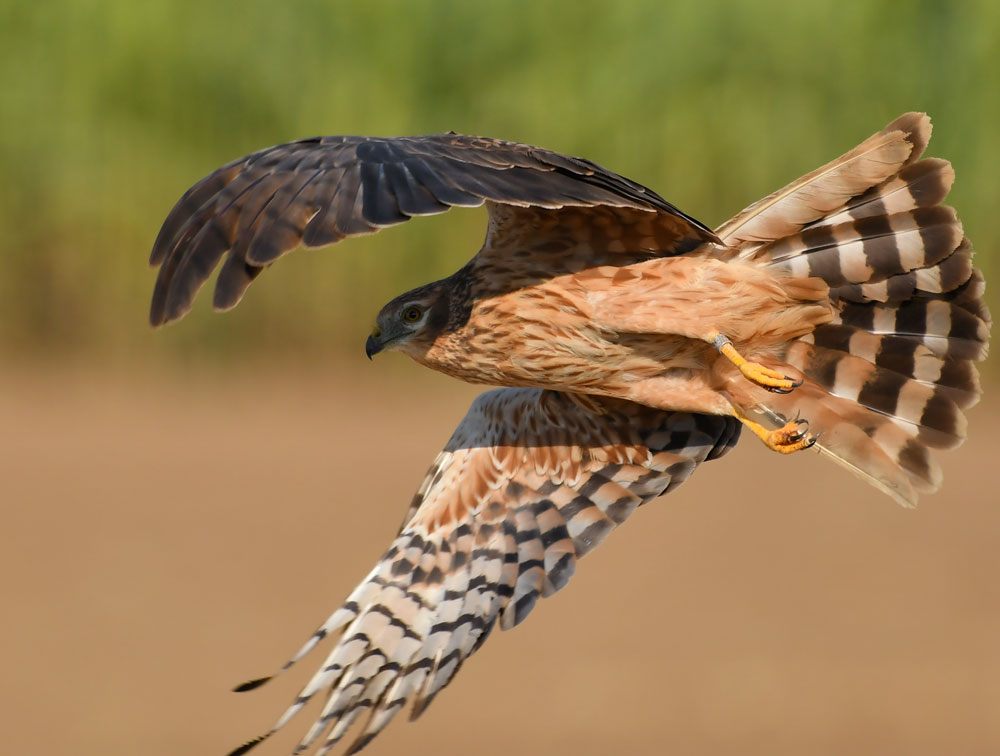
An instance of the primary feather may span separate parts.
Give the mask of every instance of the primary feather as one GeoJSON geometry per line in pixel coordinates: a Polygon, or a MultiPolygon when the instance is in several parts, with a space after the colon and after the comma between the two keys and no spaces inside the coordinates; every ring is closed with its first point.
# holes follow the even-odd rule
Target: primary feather
{"type": "MultiPolygon", "coordinates": [[[[317,694],[326,693],[326,703],[300,745],[301,750],[321,740],[320,755],[337,743],[357,719],[365,720],[348,753],[366,745],[411,700],[413,718],[420,714],[497,625],[506,630],[525,620],[539,597],[549,596],[568,584],[577,562],[644,503],[680,485],[701,462],[724,455],[739,437],[739,424],[733,419],[664,412],[621,401],[599,399],[588,410],[566,394],[529,389],[500,389],[483,394],[475,402],[425,477],[400,533],[372,571],[282,670],[287,669],[324,639],[339,632],[339,638],[318,671],[270,731],[232,752],[240,755],[282,727],[317,694]]],[[[249,691],[271,678],[261,678],[237,688],[249,691]]]]}

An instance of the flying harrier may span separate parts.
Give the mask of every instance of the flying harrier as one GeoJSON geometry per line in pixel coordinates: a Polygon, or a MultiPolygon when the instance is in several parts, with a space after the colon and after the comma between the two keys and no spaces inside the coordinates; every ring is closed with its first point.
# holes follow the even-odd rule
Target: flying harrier
{"type": "MultiPolygon", "coordinates": [[[[395,138],[327,137],[298,141],[253,153],[213,172],[186,192],[168,216],[153,247],[151,263],[160,267],[149,318],[155,326],[179,318],[221,260],[213,301],[219,310],[234,307],[261,270],[298,245],[321,246],[456,206],[488,205],[489,223],[483,248],[457,273],[399,296],[382,309],[366,345],[367,356],[396,348],[423,364],[466,381],[508,387],[480,395],[429,471],[392,546],[348,600],[322,625],[286,668],[333,632],[341,633],[328,658],[269,734],[281,727],[316,693],[326,692],[326,705],[301,745],[328,750],[363,716],[365,720],[350,752],[366,745],[411,698],[417,716],[495,626],[512,627],[543,597],[564,586],[580,558],[637,507],[682,481],[697,464],[726,452],[744,426],[773,450],[786,454],[813,447],[905,505],[938,488],[942,475],[929,450],[957,447],[966,437],[965,411],[981,393],[974,363],[986,355],[990,317],[982,301],[983,281],[954,210],[941,205],[955,176],[948,161],[920,158],[931,132],[928,117],[910,112],[839,158],[747,208],[713,231],[648,189],[588,161],[520,144],[455,134],[395,138]]],[[[234,751],[243,753],[267,734],[234,751]]]]}

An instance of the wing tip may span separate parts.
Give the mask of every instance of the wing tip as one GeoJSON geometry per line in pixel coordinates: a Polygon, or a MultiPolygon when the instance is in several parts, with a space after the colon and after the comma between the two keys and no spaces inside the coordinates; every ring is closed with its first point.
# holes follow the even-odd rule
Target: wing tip
{"type": "Polygon", "coordinates": [[[242,756],[258,745],[269,737],[270,737],[271,733],[267,733],[256,737],[239,746],[227,754],[227,756],[242,756]]]}
{"type": "Polygon", "coordinates": [[[148,318],[150,326],[154,328],[158,328],[164,325],[168,320],[163,302],[158,298],[155,292],[151,305],[148,318]]]}
{"type": "Polygon", "coordinates": [[[262,677],[249,680],[242,683],[236,686],[231,690],[234,692],[246,692],[258,688],[262,686],[273,678],[273,675],[272,675],[262,677]]]}
{"type": "Polygon", "coordinates": [[[354,740],[345,752],[345,756],[352,756],[366,747],[379,733],[377,730],[373,732],[364,732],[354,740]]]}

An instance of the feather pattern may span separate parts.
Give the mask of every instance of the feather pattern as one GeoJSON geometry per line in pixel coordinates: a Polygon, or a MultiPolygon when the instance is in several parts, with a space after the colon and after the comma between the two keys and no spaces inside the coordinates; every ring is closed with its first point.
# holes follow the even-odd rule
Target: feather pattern
{"type": "Polygon", "coordinates": [[[729,246],[736,249],[752,248],[756,243],[777,240],[797,232],[801,228],[844,206],[846,202],[894,175],[901,166],[916,159],[922,153],[930,134],[930,120],[923,114],[909,113],[901,117],[844,155],[748,207],[716,230],[717,235],[729,246]]]}
{"type": "MultiPolygon", "coordinates": [[[[179,318],[190,309],[193,298],[222,258],[226,257],[213,300],[218,309],[234,307],[259,271],[299,245],[320,246],[403,222],[414,216],[438,214],[452,207],[476,207],[488,201],[492,216],[497,206],[557,210],[568,207],[606,207],[632,211],[661,218],[663,228],[671,228],[672,242],[717,240],[710,230],[647,188],[587,161],[516,143],[453,134],[383,138],[348,136],[312,138],[280,145],[243,157],[213,172],[185,193],[168,215],[153,246],[149,263],[161,266],[150,312],[150,323],[157,325],[179,318]]],[[[516,224],[526,219],[504,214],[516,224]]],[[[504,222],[493,218],[492,227],[504,222]]]]}
{"type": "Polygon", "coordinates": [[[982,302],[982,277],[972,266],[972,248],[953,209],[941,205],[955,177],[949,162],[937,159],[918,160],[930,134],[930,121],[922,114],[906,114],[847,154],[751,207],[718,230],[740,258],[797,280],[820,280],[828,286],[832,317],[787,345],[780,361],[802,374],[805,384],[786,397],[768,397],[759,407],[777,423],[802,416],[821,437],[816,448],[903,503],[912,506],[918,494],[934,491],[941,482],[940,469],[927,450],[955,448],[966,438],[964,410],[977,402],[981,389],[974,363],[986,357],[991,317],[982,302]]]}
{"type": "MultiPolygon", "coordinates": [[[[362,717],[366,721],[347,753],[354,753],[366,744],[412,699],[412,717],[419,716],[497,624],[507,630],[525,619],[537,600],[563,588],[573,573],[577,559],[593,549],[640,505],[682,483],[700,462],[723,455],[737,440],[740,426],[734,419],[664,412],[617,400],[598,400],[599,414],[585,409],[566,394],[529,389],[499,389],[480,396],[432,466],[419,489],[407,521],[380,562],[282,670],[301,659],[329,634],[341,635],[322,665],[270,732],[233,752],[238,755],[286,724],[313,696],[326,691],[326,703],[297,750],[319,743],[319,754],[325,753],[362,717]]],[[[261,678],[237,688],[251,690],[270,678],[261,678]]]]}

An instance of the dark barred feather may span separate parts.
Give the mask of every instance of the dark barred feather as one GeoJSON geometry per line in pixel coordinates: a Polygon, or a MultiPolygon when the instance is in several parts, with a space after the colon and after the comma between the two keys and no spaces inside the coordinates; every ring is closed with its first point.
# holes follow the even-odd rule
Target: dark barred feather
{"type": "Polygon", "coordinates": [[[922,114],[907,114],[843,157],[781,190],[765,224],[747,211],[718,231],[729,243],[736,242],[737,254],[796,278],[820,278],[829,286],[834,318],[788,346],[783,360],[804,374],[807,382],[788,397],[771,401],[768,407],[778,422],[797,416],[808,419],[811,431],[822,433],[817,448],[907,505],[915,502],[917,493],[934,491],[941,482],[940,470],[927,449],[953,449],[966,438],[964,410],[977,403],[981,389],[975,363],[986,357],[991,317],[982,300],[982,276],[972,265],[973,250],[953,209],[942,205],[955,177],[949,162],[933,158],[918,160],[930,134],[930,121],[922,114]],[[803,206],[828,208],[826,213],[799,223],[803,206]],[[852,196],[842,197],[845,182],[837,178],[846,171],[851,178],[852,196]],[[868,173],[855,170],[873,155],[881,156],[868,173]],[[899,150],[900,139],[912,148],[899,150]]]}
{"type": "Polygon", "coordinates": [[[190,307],[195,295],[225,255],[213,302],[218,309],[233,308],[262,269],[299,245],[322,246],[403,222],[411,217],[441,213],[452,207],[475,207],[487,202],[521,208],[605,207],[638,210],[663,218],[662,228],[671,228],[671,243],[715,241],[711,231],[652,191],[591,162],[516,143],[453,134],[384,138],[349,136],[313,138],[280,145],[249,155],[214,171],[189,190],[171,210],[153,246],[149,263],[161,266],[150,312],[151,323],[158,325],[181,317],[190,307]]]}
{"type": "MultiPolygon", "coordinates": [[[[419,488],[400,533],[373,570],[283,668],[283,672],[329,636],[340,635],[326,660],[271,730],[233,751],[241,755],[280,728],[318,694],[325,694],[324,707],[299,746],[300,751],[318,742],[321,756],[341,740],[353,723],[365,721],[347,753],[359,751],[411,700],[411,718],[420,715],[497,625],[507,630],[525,619],[539,600],[563,588],[574,573],[577,560],[597,546],[640,505],[682,483],[700,462],[720,456],[736,443],[740,426],[736,419],[664,412],[621,401],[593,398],[596,415],[565,394],[527,389],[500,389],[478,398],[419,488]],[[490,481],[471,503],[461,499],[481,476],[490,481]]],[[[259,678],[236,688],[251,691],[271,678],[259,678]]]]}

